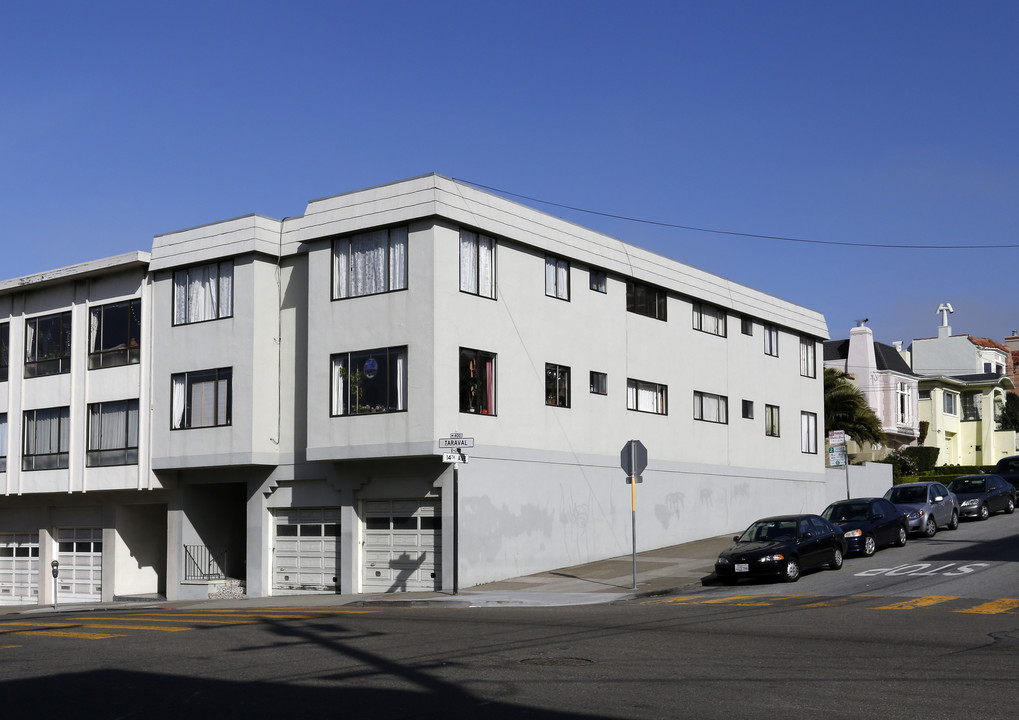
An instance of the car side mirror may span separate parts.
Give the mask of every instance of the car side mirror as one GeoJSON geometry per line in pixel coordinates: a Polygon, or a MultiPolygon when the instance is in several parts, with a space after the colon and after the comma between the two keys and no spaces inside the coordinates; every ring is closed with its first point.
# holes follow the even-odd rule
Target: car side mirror
{"type": "Polygon", "coordinates": [[[733,541],[735,542],[739,542],[740,536],[736,535],[738,536],[733,536],[733,541]]]}
{"type": "Polygon", "coordinates": [[[942,502],[944,499],[944,497],[939,495],[934,498],[934,502],[942,502]]]}
{"type": "Polygon", "coordinates": [[[883,518],[885,514],[881,513],[875,513],[872,518],[874,520],[879,520],[883,518]]]}
{"type": "Polygon", "coordinates": [[[813,533],[808,531],[809,532],[802,533],[801,538],[805,540],[810,538],[813,537],[813,533]]]}

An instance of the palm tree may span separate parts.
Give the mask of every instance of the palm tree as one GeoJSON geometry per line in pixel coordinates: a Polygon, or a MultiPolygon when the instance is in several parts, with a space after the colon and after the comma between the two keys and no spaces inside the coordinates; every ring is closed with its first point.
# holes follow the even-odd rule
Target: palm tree
{"type": "Polygon", "coordinates": [[[881,423],[872,408],[868,406],[865,396],[846,373],[834,368],[824,368],[824,381],[825,433],[834,430],[842,430],[862,447],[865,442],[875,446],[885,443],[885,436],[881,428],[881,423]]]}

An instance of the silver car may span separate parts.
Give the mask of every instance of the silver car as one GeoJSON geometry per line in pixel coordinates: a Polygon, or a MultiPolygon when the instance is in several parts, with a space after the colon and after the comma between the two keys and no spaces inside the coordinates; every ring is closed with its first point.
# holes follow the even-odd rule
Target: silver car
{"type": "Polygon", "coordinates": [[[892,502],[906,514],[910,532],[921,532],[927,537],[933,537],[939,528],[956,529],[959,523],[960,507],[958,498],[942,484],[937,482],[917,482],[893,486],[885,493],[884,498],[892,502]]]}

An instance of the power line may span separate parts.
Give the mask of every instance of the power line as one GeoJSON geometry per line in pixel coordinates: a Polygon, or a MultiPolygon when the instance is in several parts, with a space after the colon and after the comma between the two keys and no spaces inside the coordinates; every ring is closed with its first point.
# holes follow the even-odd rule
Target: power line
{"type": "Polygon", "coordinates": [[[519,198],[529,201],[593,215],[631,222],[691,231],[740,237],[832,246],[841,246],[871,248],[921,250],[961,250],[1019,248],[1019,244],[938,245],[914,245],[887,243],[863,243],[840,241],[830,241],[705,228],[632,217],[586,209],[528,196],[470,181],[454,178],[455,181],[508,196],[519,198]]]}

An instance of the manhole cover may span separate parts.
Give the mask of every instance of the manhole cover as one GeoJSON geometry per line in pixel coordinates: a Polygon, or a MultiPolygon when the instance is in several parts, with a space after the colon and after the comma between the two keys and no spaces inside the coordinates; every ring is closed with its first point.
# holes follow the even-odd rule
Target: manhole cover
{"type": "Polygon", "coordinates": [[[574,657],[535,657],[533,658],[528,658],[518,661],[522,664],[545,666],[581,666],[594,664],[594,660],[574,657]]]}

